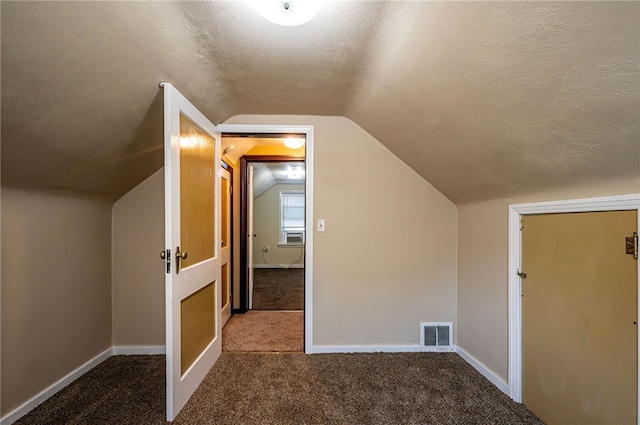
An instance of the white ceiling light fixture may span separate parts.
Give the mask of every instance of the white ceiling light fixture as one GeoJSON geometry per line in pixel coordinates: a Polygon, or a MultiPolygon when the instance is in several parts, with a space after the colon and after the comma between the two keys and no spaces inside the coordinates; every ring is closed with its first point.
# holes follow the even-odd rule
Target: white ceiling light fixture
{"type": "Polygon", "coordinates": [[[292,170],[287,173],[287,177],[288,179],[297,180],[303,179],[305,175],[305,171],[300,168],[297,168],[292,170]]]}
{"type": "Polygon", "coordinates": [[[292,149],[297,149],[301,148],[304,144],[306,139],[302,138],[283,138],[283,143],[287,148],[292,149]]]}
{"type": "Polygon", "coordinates": [[[290,0],[286,1],[264,0],[254,0],[253,4],[257,11],[266,19],[273,23],[284,26],[296,26],[301,25],[311,20],[318,12],[322,3],[322,0],[290,0]]]}

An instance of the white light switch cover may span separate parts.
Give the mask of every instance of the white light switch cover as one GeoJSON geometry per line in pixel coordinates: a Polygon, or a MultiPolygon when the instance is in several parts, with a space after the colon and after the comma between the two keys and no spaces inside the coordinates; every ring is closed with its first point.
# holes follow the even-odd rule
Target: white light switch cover
{"type": "Polygon", "coordinates": [[[317,222],[317,231],[320,232],[325,232],[325,220],[323,219],[318,219],[317,222]]]}

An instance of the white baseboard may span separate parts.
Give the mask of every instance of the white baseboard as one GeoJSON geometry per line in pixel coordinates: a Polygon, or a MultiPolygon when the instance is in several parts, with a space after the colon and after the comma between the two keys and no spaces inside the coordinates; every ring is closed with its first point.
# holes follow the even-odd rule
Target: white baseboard
{"type": "Polygon", "coordinates": [[[492,371],[481,362],[476,359],[459,346],[456,346],[456,353],[462,357],[466,361],[505,394],[509,395],[509,388],[507,383],[503,379],[499,377],[492,371]]]}
{"type": "Polygon", "coordinates": [[[399,345],[377,346],[370,345],[350,346],[344,346],[340,345],[336,346],[324,345],[314,345],[311,350],[311,354],[330,353],[375,353],[379,352],[384,353],[420,352],[453,352],[455,348],[441,348],[425,347],[418,345],[399,345]]]}
{"type": "Polygon", "coordinates": [[[166,354],[166,348],[163,344],[162,346],[113,346],[113,355],[162,355],[166,354]]]}
{"type": "Polygon", "coordinates": [[[10,425],[17,421],[36,407],[67,386],[77,379],[82,375],[98,365],[113,355],[113,348],[109,348],[88,361],[39,393],[35,396],[4,416],[0,420],[0,425],[10,425]]]}
{"type": "Polygon", "coordinates": [[[254,269],[279,269],[284,268],[299,269],[303,269],[305,264],[299,263],[296,264],[292,264],[290,267],[287,263],[287,265],[281,265],[282,267],[275,266],[270,264],[254,264],[254,269]]]}

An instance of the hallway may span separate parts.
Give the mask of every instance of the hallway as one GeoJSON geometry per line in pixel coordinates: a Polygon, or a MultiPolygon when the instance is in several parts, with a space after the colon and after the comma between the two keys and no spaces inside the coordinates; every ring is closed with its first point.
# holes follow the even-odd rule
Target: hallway
{"type": "Polygon", "coordinates": [[[304,316],[302,311],[259,311],[251,310],[244,314],[237,314],[232,317],[223,330],[222,352],[303,352],[304,316]]]}

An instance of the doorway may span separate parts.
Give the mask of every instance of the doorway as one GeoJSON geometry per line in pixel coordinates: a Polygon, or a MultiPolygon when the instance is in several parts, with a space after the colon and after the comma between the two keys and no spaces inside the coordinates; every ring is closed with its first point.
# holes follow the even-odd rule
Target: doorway
{"type": "MultiPolygon", "coordinates": [[[[522,402],[522,372],[523,368],[522,357],[523,338],[522,331],[522,273],[527,272],[522,270],[522,237],[521,220],[524,216],[538,214],[552,214],[581,212],[622,211],[633,210],[637,212],[640,208],[640,194],[625,195],[543,202],[509,205],[509,225],[508,280],[509,336],[508,344],[509,354],[508,394],[514,401],[522,402]]],[[[636,274],[636,288],[638,288],[638,279],[636,274]]],[[[636,229],[639,225],[640,217],[636,223],[636,229]]],[[[635,270],[639,269],[637,260],[635,270]]]]}
{"type": "Polygon", "coordinates": [[[240,160],[240,187],[244,189],[240,201],[240,234],[244,236],[240,248],[240,307],[244,313],[237,315],[229,325],[223,347],[224,351],[303,352],[304,346],[304,259],[306,227],[305,218],[305,184],[304,157],[280,155],[244,155],[240,160]]]}
{"type": "Polygon", "coordinates": [[[254,235],[248,239],[250,245],[247,249],[249,254],[248,268],[252,269],[249,274],[249,309],[264,311],[295,311],[302,312],[304,308],[304,247],[306,230],[305,223],[304,162],[296,158],[288,161],[272,161],[262,162],[247,158],[247,184],[252,185],[248,192],[248,219],[249,234],[254,235]]]}
{"type": "Polygon", "coordinates": [[[234,315],[225,329],[223,337],[223,351],[258,351],[303,352],[305,347],[305,325],[308,321],[306,289],[312,284],[307,278],[310,259],[305,255],[310,238],[307,234],[308,222],[311,218],[307,203],[310,194],[307,189],[310,185],[309,170],[313,168],[306,160],[306,151],[312,141],[312,133],[306,128],[304,132],[268,133],[262,135],[255,131],[248,133],[228,132],[223,128],[223,150],[234,165],[237,199],[236,227],[237,243],[237,275],[234,279],[234,315]],[[248,323],[249,331],[242,334],[243,343],[254,342],[263,348],[239,348],[231,345],[242,322],[248,323]],[[302,141],[298,147],[284,147],[292,141],[302,141]],[[285,341],[281,337],[286,337],[289,331],[296,336],[285,341]],[[268,345],[276,342],[275,349],[268,345]]]}
{"type": "Polygon", "coordinates": [[[245,271],[240,280],[240,309],[244,311],[253,310],[304,310],[304,258],[306,237],[305,208],[305,158],[280,155],[276,156],[246,155],[240,159],[241,187],[247,187],[241,200],[241,234],[247,236],[240,248],[240,266],[245,271]]]}

